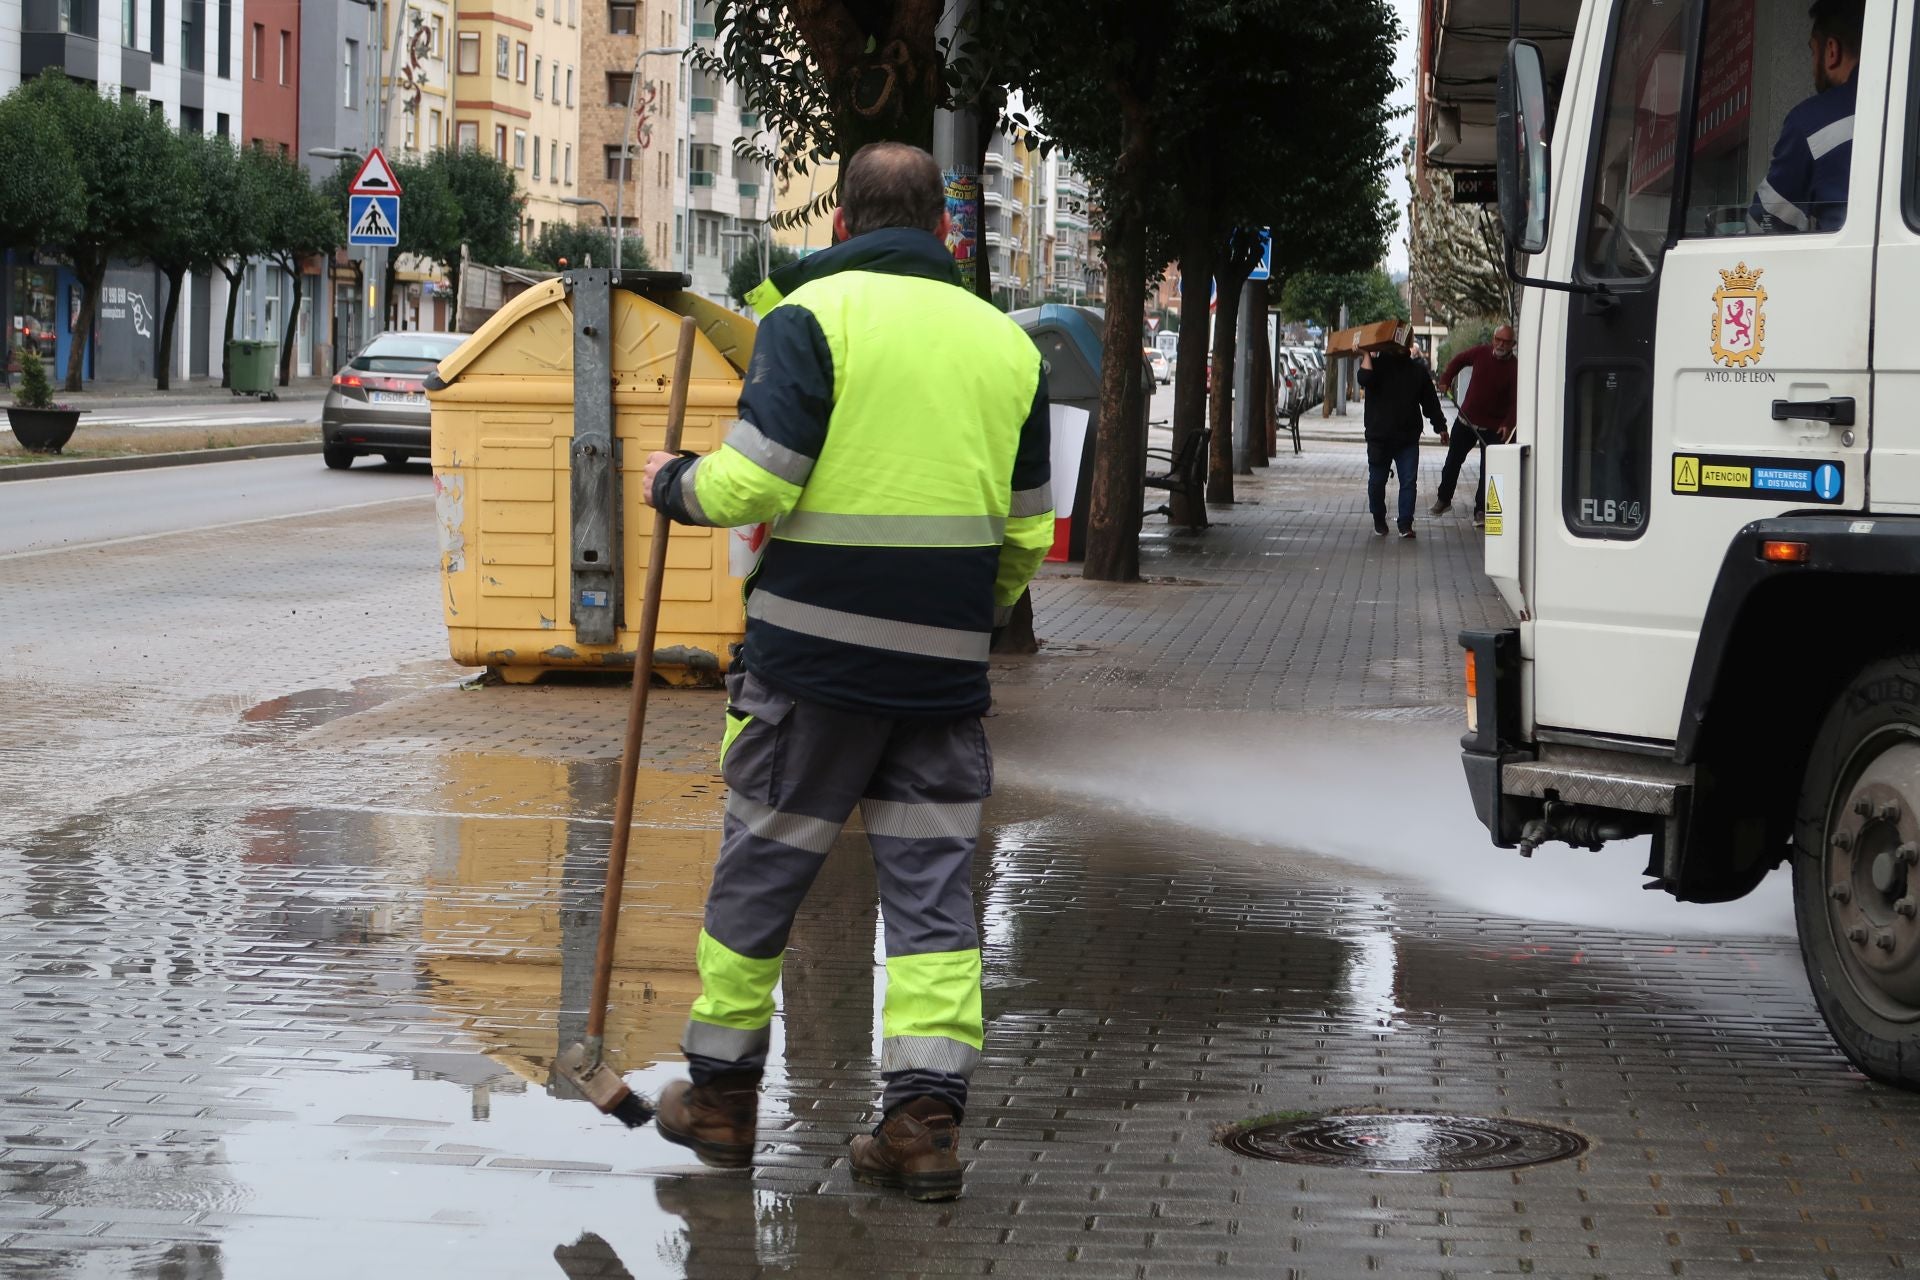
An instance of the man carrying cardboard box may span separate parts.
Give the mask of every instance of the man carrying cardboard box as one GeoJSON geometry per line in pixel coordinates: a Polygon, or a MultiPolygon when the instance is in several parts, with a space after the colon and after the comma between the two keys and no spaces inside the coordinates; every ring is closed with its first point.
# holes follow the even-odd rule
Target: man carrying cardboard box
{"type": "Polygon", "coordinates": [[[1364,427],[1369,466],[1368,495],[1376,537],[1386,536],[1385,488],[1389,467],[1399,476],[1398,529],[1401,539],[1413,539],[1421,416],[1423,412],[1438,436],[1447,436],[1447,426],[1429,368],[1413,358],[1403,341],[1363,351],[1356,380],[1365,392],[1364,427]]]}

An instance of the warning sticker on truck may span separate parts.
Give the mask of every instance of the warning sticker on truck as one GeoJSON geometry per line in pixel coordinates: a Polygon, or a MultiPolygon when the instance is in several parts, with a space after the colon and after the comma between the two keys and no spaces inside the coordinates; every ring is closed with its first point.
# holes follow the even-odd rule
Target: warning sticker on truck
{"type": "Polygon", "coordinates": [[[1844,463],[1820,461],[1799,462],[1787,459],[1698,454],[1675,454],[1672,458],[1672,493],[1679,495],[1798,502],[1837,505],[1844,501],[1844,463]]]}

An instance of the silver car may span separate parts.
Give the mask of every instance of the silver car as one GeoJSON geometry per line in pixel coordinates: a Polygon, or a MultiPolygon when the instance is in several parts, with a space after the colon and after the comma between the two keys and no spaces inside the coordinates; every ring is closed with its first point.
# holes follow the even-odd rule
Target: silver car
{"type": "Polygon", "coordinates": [[[334,377],[322,409],[323,460],[328,468],[346,469],[362,454],[379,454],[390,466],[430,455],[430,413],[425,393],[425,380],[469,335],[415,331],[396,331],[377,335],[334,377]]]}

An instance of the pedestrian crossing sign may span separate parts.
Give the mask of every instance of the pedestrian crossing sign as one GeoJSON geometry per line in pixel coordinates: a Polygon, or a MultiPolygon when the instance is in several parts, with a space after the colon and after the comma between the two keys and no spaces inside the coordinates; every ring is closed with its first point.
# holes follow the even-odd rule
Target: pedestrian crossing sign
{"type": "Polygon", "coordinates": [[[399,197],[390,195],[351,195],[349,199],[348,220],[348,243],[354,245],[375,245],[394,246],[398,243],[399,197]]]}

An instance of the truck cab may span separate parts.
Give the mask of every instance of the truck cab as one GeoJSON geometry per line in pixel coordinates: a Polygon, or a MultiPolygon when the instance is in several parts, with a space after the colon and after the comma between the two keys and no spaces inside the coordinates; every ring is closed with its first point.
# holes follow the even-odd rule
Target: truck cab
{"type": "Polygon", "coordinates": [[[1465,635],[1469,723],[1462,758],[1476,810],[1496,844],[1529,854],[1549,841],[1591,847],[1650,835],[1649,887],[1701,903],[1739,898],[1779,865],[1791,864],[1800,941],[1814,993],[1837,1042],[1868,1076],[1920,1088],[1920,413],[1920,343],[1908,326],[1920,288],[1920,93],[1913,0],[1796,0],[1587,0],[1564,39],[1509,42],[1494,127],[1510,269],[1527,284],[1517,328],[1520,369],[1516,441],[1488,449],[1486,564],[1517,625],[1465,635]]]}

